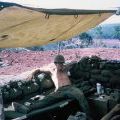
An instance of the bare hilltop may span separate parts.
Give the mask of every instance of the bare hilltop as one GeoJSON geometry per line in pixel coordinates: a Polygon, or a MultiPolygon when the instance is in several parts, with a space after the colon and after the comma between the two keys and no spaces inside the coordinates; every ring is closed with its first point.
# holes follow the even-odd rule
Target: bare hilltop
{"type": "MultiPolygon", "coordinates": [[[[22,51],[18,52],[2,51],[4,52],[0,52],[0,58],[2,59],[2,63],[3,63],[0,67],[0,75],[17,75],[24,72],[31,70],[38,67],[42,67],[49,64],[53,62],[54,56],[58,54],[58,51],[22,51]]],[[[78,48],[80,49],[75,49],[61,50],[60,53],[61,54],[65,56],[66,61],[79,61],[82,57],[86,56],[90,56],[95,55],[101,57],[102,59],[115,60],[120,60],[120,49],[108,48],[81,48],[83,49],[78,48]]]]}

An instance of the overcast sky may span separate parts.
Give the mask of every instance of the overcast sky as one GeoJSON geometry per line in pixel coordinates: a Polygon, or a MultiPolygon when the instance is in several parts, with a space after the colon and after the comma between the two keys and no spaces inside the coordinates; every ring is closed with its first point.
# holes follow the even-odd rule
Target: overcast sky
{"type": "Polygon", "coordinates": [[[59,7],[68,8],[66,7],[71,8],[89,8],[87,9],[91,8],[94,9],[113,7],[120,7],[120,0],[0,0],[1,1],[6,1],[13,2],[26,5],[37,6],[42,7],[57,8],[59,7]]]}
{"type": "MultiPolygon", "coordinates": [[[[0,0],[0,1],[7,2],[12,2],[20,4],[34,7],[47,8],[65,8],[80,9],[117,9],[115,8],[120,7],[120,0],[0,0]]],[[[103,23],[120,23],[120,14],[119,16],[115,16],[115,15],[111,17],[106,21],[103,23]]]]}

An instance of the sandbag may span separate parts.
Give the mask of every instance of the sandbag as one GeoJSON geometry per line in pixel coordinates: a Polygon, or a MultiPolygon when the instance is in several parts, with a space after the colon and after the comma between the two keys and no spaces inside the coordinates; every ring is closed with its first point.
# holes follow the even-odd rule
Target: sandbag
{"type": "Polygon", "coordinates": [[[102,76],[107,77],[112,77],[113,73],[112,71],[108,70],[102,70],[101,73],[102,76]]]}
{"type": "Polygon", "coordinates": [[[98,63],[102,61],[103,60],[99,57],[95,55],[92,55],[90,59],[90,63],[98,63]]]}
{"type": "Polygon", "coordinates": [[[96,74],[100,74],[101,72],[101,70],[99,69],[93,69],[89,72],[94,75],[96,74]]]}
{"type": "Polygon", "coordinates": [[[69,76],[73,79],[81,79],[84,73],[83,71],[78,70],[77,69],[75,73],[71,73],[71,76],[69,76]]]}
{"type": "Polygon", "coordinates": [[[42,73],[37,76],[37,81],[36,81],[39,85],[41,90],[44,91],[46,89],[50,89],[55,87],[50,75],[46,73],[42,73]]]}
{"type": "Polygon", "coordinates": [[[101,75],[100,74],[98,75],[93,75],[92,73],[91,78],[92,79],[96,80],[96,82],[100,82],[101,80],[101,75]]]}
{"type": "Polygon", "coordinates": [[[46,89],[50,89],[55,87],[53,81],[50,79],[44,79],[41,83],[41,87],[43,91],[46,89]]]}
{"type": "Polygon", "coordinates": [[[3,102],[5,102],[9,101],[10,97],[9,99],[9,91],[5,90],[3,90],[2,94],[3,98],[3,102]]]}
{"type": "Polygon", "coordinates": [[[93,78],[92,77],[89,81],[92,86],[95,87],[96,87],[97,80],[93,78]]]}
{"type": "Polygon", "coordinates": [[[71,79],[72,84],[76,84],[74,85],[81,83],[83,80],[83,78],[79,78],[81,79],[71,79]]]}
{"type": "Polygon", "coordinates": [[[105,76],[101,76],[101,78],[100,82],[104,84],[105,86],[106,83],[111,84],[109,83],[110,81],[110,77],[105,76]]]}
{"type": "Polygon", "coordinates": [[[21,96],[22,94],[22,90],[14,88],[11,88],[9,91],[9,99],[12,100],[16,98],[21,96]]]}
{"type": "Polygon", "coordinates": [[[18,86],[18,81],[10,81],[9,84],[11,88],[17,88],[18,86]]]}
{"type": "Polygon", "coordinates": [[[108,61],[108,62],[101,63],[100,66],[101,69],[111,70],[115,70],[118,69],[118,66],[113,63],[112,63],[108,61]]]}
{"type": "Polygon", "coordinates": [[[115,75],[111,77],[110,82],[112,88],[116,88],[120,89],[120,76],[116,75],[115,75]]]}
{"type": "Polygon", "coordinates": [[[91,68],[94,69],[99,69],[101,60],[102,59],[97,56],[91,56],[90,60],[91,68]]]}
{"type": "Polygon", "coordinates": [[[84,72],[88,72],[91,68],[91,66],[90,62],[89,57],[85,57],[81,58],[81,59],[78,63],[79,69],[84,72]]]}
{"type": "Polygon", "coordinates": [[[39,86],[35,81],[34,83],[33,83],[30,85],[31,89],[31,93],[37,92],[38,91],[40,87],[39,86]]]}
{"type": "Polygon", "coordinates": [[[2,88],[3,100],[4,102],[8,102],[13,100],[22,96],[22,90],[18,88],[19,89],[15,88],[10,88],[12,87],[8,88],[10,89],[2,88]]]}
{"type": "Polygon", "coordinates": [[[114,75],[115,74],[119,76],[120,76],[120,69],[118,69],[114,71],[114,75]]]}
{"type": "Polygon", "coordinates": [[[84,81],[80,84],[79,88],[81,91],[86,92],[90,90],[91,88],[91,86],[89,82],[88,81],[84,81]]]}

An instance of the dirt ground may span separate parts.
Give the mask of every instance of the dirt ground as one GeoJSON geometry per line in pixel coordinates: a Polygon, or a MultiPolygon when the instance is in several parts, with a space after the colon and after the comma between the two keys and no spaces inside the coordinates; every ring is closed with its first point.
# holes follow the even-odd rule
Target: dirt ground
{"type": "MultiPolygon", "coordinates": [[[[43,51],[35,52],[31,51],[27,52],[25,51],[16,53],[14,52],[2,51],[4,52],[0,52],[0,59],[1,57],[3,61],[3,65],[1,66],[0,67],[0,83],[1,83],[6,80],[13,79],[16,77],[19,79],[25,78],[26,76],[27,71],[30,71],[35,68],[46,66],[53,62],[54,57],[58,54],[58,51],[43,51]]],[[[120,60],[120,49],[98,48],[86,48],[82,49],[73,49],[63,50],[59,53],[65,56],[66,61],[78,61],[84,56],[89,56],[96,55],[102,58],[102,59],[115,60],[120,60]]]]}

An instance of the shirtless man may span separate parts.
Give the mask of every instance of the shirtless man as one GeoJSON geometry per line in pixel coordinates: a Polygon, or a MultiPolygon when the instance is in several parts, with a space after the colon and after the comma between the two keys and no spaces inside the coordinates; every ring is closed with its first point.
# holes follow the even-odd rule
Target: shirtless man
{"type": "Polygon", "coordinates": [[[68,71],[71,66],[70,64],[65,66],[65,64],[64,66],[65,61],[64,57],[61,55],[57,55],[54,60],[55,68],[55,69],[48,70],[40,69],[36,69],[32,74],[30,78],[32,78],[37,74],[42,72],[46,72],[50,74],[54,83],[56,88],[54,93],[51,94],[46,96],[43,100],[40,100],[40,101],[28,106],[23,105],[19,105],[19,104],[14,102],[13,105],[16,111],[21,112],[27,113],[28,112],[35,109],[39,109],[49,105],[54,104],[54,103],[64,99],[71,98],[72,98],[76,99],[79,103],[81,110],[87,114],[88,116],[89,114],[89,109],[87,101],[85,98],[85,97],[82,91],[74,86],[71,85],[71,82],[68,76],[68,71]]]}

